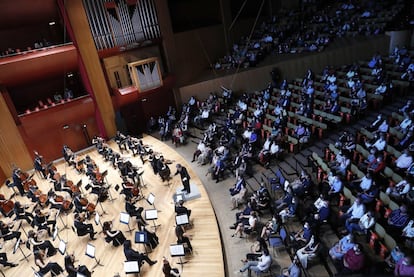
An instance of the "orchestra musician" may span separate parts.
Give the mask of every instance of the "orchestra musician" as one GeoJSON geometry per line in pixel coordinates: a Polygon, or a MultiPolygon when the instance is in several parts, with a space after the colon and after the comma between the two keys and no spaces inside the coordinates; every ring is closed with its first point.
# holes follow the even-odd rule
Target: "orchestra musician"
{"type": "Polygon", "coordinates": [[[15,220],[18,220],[23,219],[27,221],[27,223],[31,225],[32,224],[33,216],[31,213],[25,211],[28,207],[27,205],[23,206],[19,201],[16,201],[14,206],[14,210],[15,220]]]}
{"type": "Polygon", "coordinates": [[[139,199],[140,195],[140,191],[139,188],[130,182],[128,181],[127,177],[123,176],[122,179],[123,180],[121,184],[122,186],[122,190],[120,193],[125,195],[125,197],[130,198],[131,198],[133,202],[135,200],[134,197],[138,199],[139,199]]]}
{"type": "Polygon", "coordinates": [[[75,212],[78,213],[86,213],[86,217],[89,218],[94,214],[96,206],[88,201],[86,198],[82,197],[80,193],[76,193],[75,192],[73,201],[75,206],[75,212]]]}
{"type": "Polygon", "coordinates": [[[50,212],[46,213],[42,212],[40,208],[36,208],[35,211],[35,215],[33,219],[33,225],[37,227],[39,231],[40,230],[46,230],[49,236],[52,236],[52,230],[55,230],[56,224],[56,220],[51,220],[49,219],[50,215],[50,212]],[[52,229],[48,226],[51,225],[52,229]]]}
{"type": "Polygon", "coordinates": [[[138,154],[138,150],[136,146],[138,143],[138,139],[134,137],[131,137],[129,134],[126,139],[126,143],[129,149],[132,153],[134,157],[138,154]]]}
{"type": "Polygon", "coordinates": [[[128,177],[132,179],[134,183],[138,183],[139,182],[138,173],[138,168],[132,165],[133,164],[129,161],[125,161],[121,158],[118,162],[118,167],[120,171],[122,177],[128,177]]]}
{"type": "Polygon", "coordinates": [[[83,213],[76,213],[74,219],[74,226],[77,232],[78,236],[82,236],[88,234],[91,240],[96,240],[95,236],[97,232],[95,232],[92,224],[90,223],[85,223],[86,217],[87,216],[83,213]]]}
{"type": "Polygon", "coordinates": [[[67,192],[71,197],[73,192],[72,190],[72,187],[68,186],[68,181],[66,175],[67,174],[63,174],[58,181],[54,183],[54,187],[55,191],[62,191],[67,192]]]}
{"type": "Polygon", "coordinates": [[[142,216],[142,213],[144,209],[143,207],[136,207],[132,201],[132,199],[128,197],[126,197],[125,200],[125,209],[128,214],[132,217],[135,217],[137,222],[138,226],[139,227],[143,225],[147,225],[147,224],[142,216]]]}
{"type": "Polygon", "coordinates": [[[68,277],[75,277],[79,276],[78,273],[81,274],[86,277],[91,277],[92,272],[84,265],[79,265],[75,267],[74,262],[75,262],[75,258],[74,254],[67,254],[69,255],[65,256],[64,262],[65,264],[65,268],[68,274],[69,274],[68,277]]]}
{"type": "Polygon", "coordinates": [[[19,265],[15,263],[12,263],[8,262],[7,254],[5,253],[0,253],[0,264],[4,266],[6,266],[15,267],[19,265]]]}
{"type": "Polygon", "coordinates": [[[114,230],[112,229],[113,225],[111,221],[107,221],[103,223],[103,231],[105,235],[105,240],[107,243],[111,243],[112,241],[113,246],[117,247],[123,244],[126,239],[123,233],[119,230],[114,230]]]}
{"type": "Polygon", "coordinates": [[[161,155],[158,161],[158,171],[159,175],[164,183],[164,181],[168,181],[170,178],[171,171],[167,163],[162,155],[161,155]]]}
{"type": "Polygon", "coordinates": [[[34,163],[34,168],[36,171],[41,172],[44,179],[47,179],[47,176],[46,167],[43,161],[43,156],[39,155],[40,154],[36,151],[33,153],[35,154],[34,163]]]}
{"type": "Polygon", "coordinates": [[[122,155],[123,151],[123,150],[127,151],[127,147],[126,142],[127,137],[122,133],[119,131],[117,131],[115,136],[114,139],[118,146],[121,153],[122,155]]]}
{"type": "Polygon", "coordinates": [[[14,185],[17,187],[21,196],[24,196],[26,192],[25,192],[22,181],[21,176],[21,172],[20,168],[15,167],[14,169],[13,167],[12,177],[14,185]]]}
{"type": "Polygon", "coordinates": [[[50,272],[52,276],[57,276],[62,273],[63,273],[63,269],[58,263],[49,261],[49,259],[46,259],[46,256],[44,251],[43,250],[39,250],[34,252],[35,263],[39,268],[39,273],[43,276],[50,272]]]}
{"type": "Polygon", "coordinates": [[[5,217],[9,217],[13,215],[14,211],[14,203],[12,200],[8,199],[7,200],[3,194],[0,194],[0,211],[3,215],[5,217]]]}
{"type": "Polygon", "coordinates": [[[21,232],[19,231],[15,231],[10,229],[14,227],[14,222],[6,223],[2,221],[0,221],[0,238],[3,238],[4,241],[10,240],[14,238],[16,239],[16,242],[21,236],[21,232]]]}
{"type": "Polygon", "coordinates": [[[73,151],[66,145],[64,145],[62,150],[63,156],[65,160],[68,164],[70,166],[75,166],[75,155],[73,151]]]}
{"type": "Polygon", "coordinates": [[[48,258],[57,254],[57,250],[56,249],[53,245],[50,240],[44,240],[40,238],[46,236],[43,234],[44,230],[38,230],[38,233],[33,230],[29,230],[28,235],[28,241],[26,242],[29,249],[31,245],[33,251],[37,251],[42,250],[45,254],[48,258]]]}

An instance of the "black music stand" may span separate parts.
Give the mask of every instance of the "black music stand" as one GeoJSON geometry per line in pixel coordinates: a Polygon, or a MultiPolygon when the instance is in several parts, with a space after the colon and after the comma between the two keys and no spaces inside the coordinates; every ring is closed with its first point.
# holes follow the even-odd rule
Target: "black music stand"
{"type": "Polygon", "coordinates": [[[125,274],[138,274],[136,275],[140,276],[140,269],[138,261],[125,261],[124,264],[124,268],[125,274]]]}
{"type": "Polygon", "coordinates": [[[128,227],[128,231],[126,231],[131,233],[135,228],[135,226],[132,230],[129,224],[130,220],[130,216],[129,214],[125,212],[121,212],[120,215],[120,222],[127,225],[128,227]]]}
{"type": "Polygon", "coordinates": [[[182,244],[171,244],[170,247],[170,253],[171,257],[177,257],[179,258],[179,262],[176,263],[181,265],[181,272],[183,269],[183,265],[186,263],[188,263],[188,261],[183,261],[182,258],[183,257],[185,256],[185,252],[184,245],[182,244]]]}
{"type": "Polygon", "coordinates": [[[147,209],[149,210],[145,210],[145,220],[152,220],[153,222],[153,227],[156,232],[157,228],[161,226],[159,223],[157,226],[156,221],[158,218],[158,213],[157,209],[147,209]]]}
{"type": "Polygon", "coordinates": [[[103,178],[104,176],[105,181],[108,185],[108,188],[109,200],[112,202],[118,198],[113,198],[112,195],[110,191],[111,186],[108,181],[107,179],[108,171],[109,170],[105,170],[102,174],[103,178]]]}
{"type": "MultiPolygon", "coordinates": [[[[63,205],[58,211],[56,214],[55,219],[56,221],[58,217],[59,218],[61,222],[63,225],[63,226],[62,230],[69,229],[68,225],[63,221],[62,217],[60,217],[61,211],[62,213],[63,205]]],[[[66,222],[67,220],[67,213],[66,215],[66,222]]]]}
{"type": "Polygon", "coordinates": [[[23,258],[19,260],[21,261],[24,260],[28,261],[28,257],[32,256],[31,255],[31,253],[27,254],[29,255],[26,255],[21,247],[21,238],[18,238],[13,248],[13,253],[14,255],[17,251],[19,249],[23,256],[23,258]]]}
{"type": "MultiPolygon", "coordinates": [[[[143,244],[145,249],[145,253],[148,254],[149,252],[147,248],[148,239],[147,232],[145,231],[136,231],[135,234],[135,243],[139,244],[143,244]]],[[[152,247],[151,250],[152,252],[152,247]]]]}
{"type": "Polygon", "coordinates": [[[91,258],[95,259],[96,263],[92,268],[94,269],[95,268],[98,266],[102,266],[104,265],[99,262],[101,261],[97,259],[95,255],[96,250],[95,246],[90,243],[88,243],[86,247],[85,254],[87,256],[91,258]]]}

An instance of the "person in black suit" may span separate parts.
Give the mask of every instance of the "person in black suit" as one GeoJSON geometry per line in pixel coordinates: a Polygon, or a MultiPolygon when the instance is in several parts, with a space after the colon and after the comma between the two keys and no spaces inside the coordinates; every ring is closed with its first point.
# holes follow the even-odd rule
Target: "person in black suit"
{"type": "Polygon", "coordinates": [[[130,240],[126,240],[123,245],[124,245],[124,253],[127,260],[128,261],[138,261],[139,266],[141,266],[144,261],[146,262],[151,266],[152,266],[157,263],[157,260],[153,261],[145,254],[144,254],[132,249],[131,246],[131,242],[130,240]]]}
{"type": "Polygon", "coordinates": [[[93,228],[93,225],[89,223],[89,224],[84,223],[85,219],[85,215],[83,214],[75,214],[74,226],[75,226],[78,236],[82,236],[88,234],[89,234],[91,240],[96,240],[96,238],[94,237],[96,233],[93,228]]]}
{"type": "Polygon", "coordinates": [[[12,177],[14,185],[17,187],[21,196],[24,196],[26,192],[25,192],[20,175],[21,175],[21,170],[18,168],[14,168],[12,173],[12,177]]]}
{"type": "Polygon", "coordinates": [[[190,187],[190,177],[188,173],[187,169],[180,164],[178,164],[176,165],[177,171],[175,174],[176,175],[180,174],[181,180],[184,187],[182,190],[182,191],[186,191],[189,194],[191,192],[190,187]]]}
{"type": "Polygon", "coordinates": [[[191,214],[191,210],[187,208],[183,205],[184,203],[184,201],[182,200],[180,200],[175,207],[175,211],[177,215],[187,214],[188,218],[189,218],[191,214]]]}
{"type": "Polygon", "coordinates": [[[79,265],[75,267],[74,263],[75,261],[75,256],[72,254],[67,254],[69,255],[65,256],[64,262],[65,264],[65,268],[69,275],[67,276],[70,277],[74,277],[78,276],[77,273],[79,273],[87,277],[91,277],[92,273],[89,270],[85,265],[79,265]]]}
{"type": "Polygon", "coordinates": [[[130,197],[126,197],[125,200],[125,209],[128,214],[132,217],[135,217],[137,221],[138,226],[144,225],[148,225],[147,224],[142,216],[143,208],[144,207],[136,207],[133,202],[132,204],[132,200],[130,197]]]}

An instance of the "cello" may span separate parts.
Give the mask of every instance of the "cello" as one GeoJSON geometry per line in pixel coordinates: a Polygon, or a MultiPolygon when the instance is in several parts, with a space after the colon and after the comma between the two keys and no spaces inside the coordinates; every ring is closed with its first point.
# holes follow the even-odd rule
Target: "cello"
{"type": "Polygon", "coordinates": [[[3,194],[0,194],[0,209],[2,212],[6,217],[10,217],[12,215],[11,211],[12,212],[14,208],[14,203],[12,200],[8,199],[7,200],[3,194]]]}

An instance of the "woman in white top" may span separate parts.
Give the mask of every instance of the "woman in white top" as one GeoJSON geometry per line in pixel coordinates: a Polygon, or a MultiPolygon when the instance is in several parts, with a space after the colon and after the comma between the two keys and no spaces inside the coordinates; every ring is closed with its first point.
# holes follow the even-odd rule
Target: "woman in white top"
{"type": "Polygon", "coordinates": [[[308,265],[308,261],[313,258],[317,256],[317,252],[318,252],[320,245],[318,238],[313,235],[312,236],[310,240],[304,247],[300,249],[296,252],[296,256],[297,256],[302,265],[302,267],[306,269],[308,265]]]}
{"type": "Polygon", "coordinates": [[[231,235],[233,237],[237,234],[239,234],[239,237],[242,238],[243,236],[243,232],[247,234],[251,233],[256,227],[257,221],[258,220],[257,217],[256,212],[252,211],[249,216],[247,222],[240,222],[236,228],[235,233],[231,235]]]}

